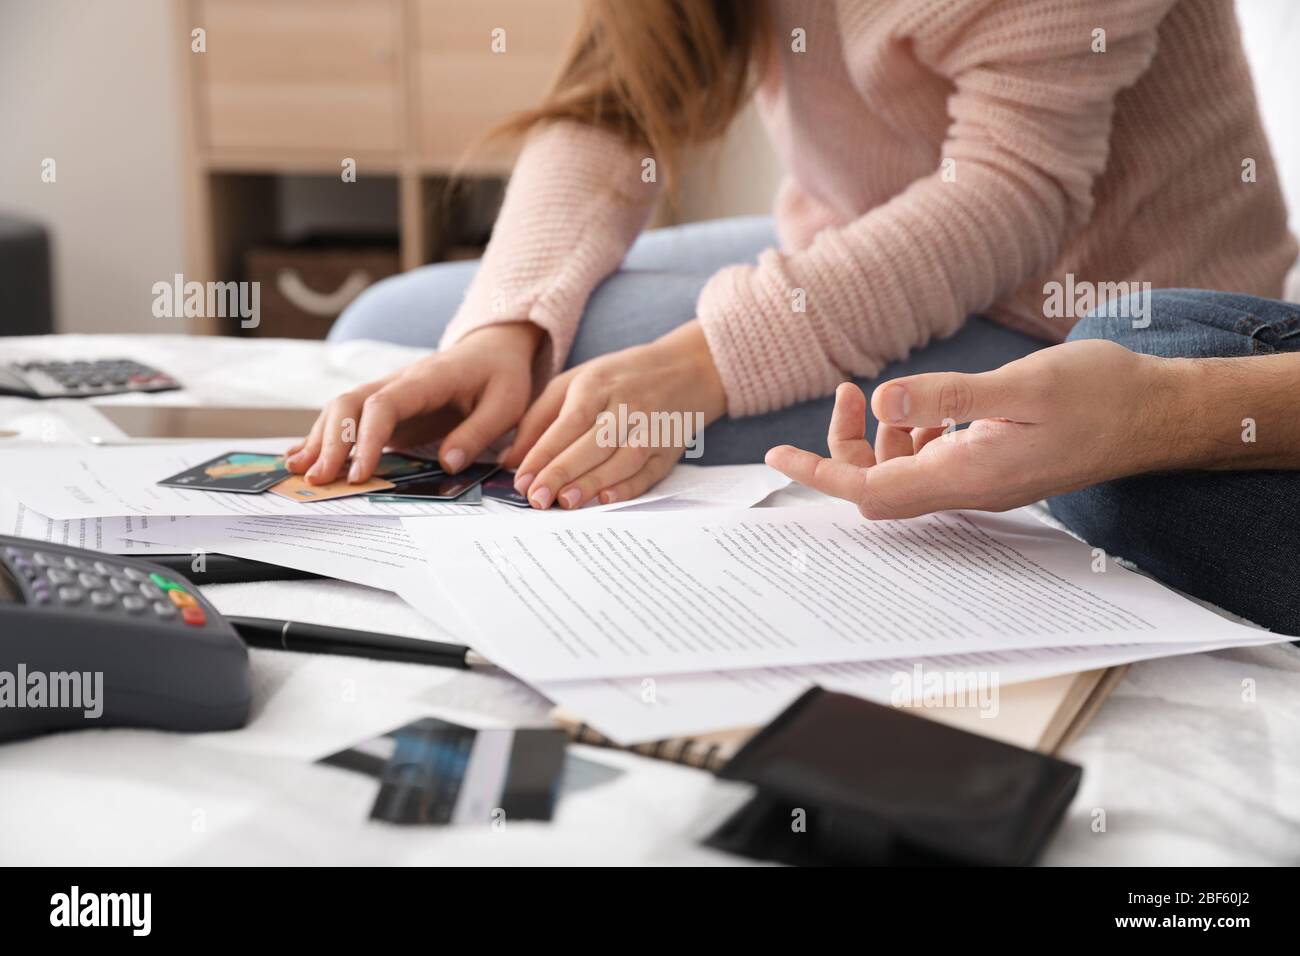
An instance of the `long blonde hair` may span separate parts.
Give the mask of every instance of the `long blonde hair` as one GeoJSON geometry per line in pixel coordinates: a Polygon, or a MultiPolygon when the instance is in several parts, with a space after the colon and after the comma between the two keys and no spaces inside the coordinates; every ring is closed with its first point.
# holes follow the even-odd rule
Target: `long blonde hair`
{"type": "Polygon", "coordinates": [[[763,0],[586,0],[581,24],[559,74],[541,106],[512,118],[496,132],[522,133],[539,122],[564,119],[595,125],[614,132],[632,144],[649,148],[670,187],[682,147],[707,141],[722,134],[750,95],[762,59],[755,54],[764,35],[763,0]]]}

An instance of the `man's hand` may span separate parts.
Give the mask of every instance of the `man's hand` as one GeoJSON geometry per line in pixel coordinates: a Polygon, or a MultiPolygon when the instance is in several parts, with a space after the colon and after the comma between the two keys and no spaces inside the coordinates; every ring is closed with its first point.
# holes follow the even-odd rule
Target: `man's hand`
{"type": "Polygon", "coordinates": [[[874,389],[871,406],[880,423],[874,450],[864,439],[866,400],[861,390],[849,382],[839,386],[828,435],[831,459],[785,445],[769,450],[766,463],[792,478],[828,494],[855,502],[868,519],[905,518],[947,509],[1006,510],[1117,477],[1166,468],[1195,467],[1188,455],[1198,423],[1188,377],[1194,362],[1141,356],[1111,342],[1090,340],[1053,346],[985,374],[931,373],[891,380],[874,389]]]}

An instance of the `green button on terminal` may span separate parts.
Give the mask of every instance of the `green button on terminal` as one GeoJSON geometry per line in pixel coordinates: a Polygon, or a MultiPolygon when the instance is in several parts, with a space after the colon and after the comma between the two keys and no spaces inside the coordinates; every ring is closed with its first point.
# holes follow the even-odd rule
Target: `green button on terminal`
{"type": "Polygon", "coordinates": [[[150,573],[149,578],[156,586],[165,591],[178,590],[183,590],[182,586],[176,582],[158,573],[150,573]]]}

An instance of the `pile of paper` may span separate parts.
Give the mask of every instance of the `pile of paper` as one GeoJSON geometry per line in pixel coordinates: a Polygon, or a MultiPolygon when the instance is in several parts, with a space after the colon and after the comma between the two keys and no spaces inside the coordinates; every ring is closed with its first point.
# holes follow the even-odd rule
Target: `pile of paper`
{"type": "MultiPolygon", "coordinates": [[[[395,591],[395,571],[425,567],[424,553],[412,542],[398,519],[411,516],[496,516],[528,521],[565,520],[568,513],[542,514],[488,500],[471,507],[462,500],[397,502],[360,495],[302,502],[275,494],[193,489],[166,482],[227,452],[231,441],[92,447],[35,445],[6,451],[6,470],[0,478],[0,533],[125,554],[220,552],[395,591]]],[[[681,466],[648,497],[587,510],[595,512],[647,506],[698,508],[719,505],[752,506],[789,481],[761,466],[712,468],[681,466]]],[[[291,439],[260,439],[238,443],[247,452],[279,453],[291,439]]]]}
{"type": "Polygon", "coordinates": [[[945,513],[904,521],[864,522],[850,504],[828,503],[801,507],[576,517],[561,525],[523,527],[495,520],[404,518],[403,523],[428,560],[427,578],[410,577],[399,593],[429,616],[458,608],[467,642],[609,737],[628,743],[763,724],[812,683],[886,702],[912,703],[954,675],[1009,684],[1155,657],[1282,640],[1258,629],[1234,623],[1115,563],[1023,509],[1007,514],[945,513]]]}
{"type": "MultiPolygon", "coordinates": [[[[394,591],[442,628],[614,739],[627,743],[762,724],[813,682],[882,701],[913,701],[934,681],[959,673],[1009,684],[1152,657],[1279,640],[1266,632],[1233,623],[1122,567],[1023,510],[1005,515],[946,513],[908,521],[866,522],[847,504],[818,499],[801,507],[752,508],[788,482],[762,465],[709,468],[681,465],[647,497],[573,513],[511,507],[488,499],[476,506],[436,501],[390,503],[357,496],[307,502],[269,494],[233,494],[158,483],[225,452],[227,442],[113,447],[29,447],[9,450],[0,485],[0,532],[120,553],[210,552],[235,555],[394,591]]],[[[280,452],[288,440],[241,442],[248,452],[280,452]]]]}

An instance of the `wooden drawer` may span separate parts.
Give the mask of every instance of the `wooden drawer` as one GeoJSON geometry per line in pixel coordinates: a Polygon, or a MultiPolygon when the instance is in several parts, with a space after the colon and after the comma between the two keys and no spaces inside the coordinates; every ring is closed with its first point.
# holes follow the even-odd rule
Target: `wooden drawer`
{"type": "MultiPolygon", "coordinates": [[[[466,147],[511,113],[538,104],[557,72],[579,20],[581,0],[416,0],[416,102],[419,158],[427,165],[446,166],[460,160],[466,147]],[[492,52],[493,31],[498,27],[505,31],[506,52],[492,52]]],[[[470,167],[507,166],[509,152],[495,143],[492,148],[476,155],[470,167]]]]}
{"type": "Polygon", "coordinates": [[[207,51],[196,64],[201,109],[206,110],[206,146],[214,150],[270,150],[350,156],[397,152],[400,142],[400,0],[195,0],[196,23],[207,30],[207,51]]]}

